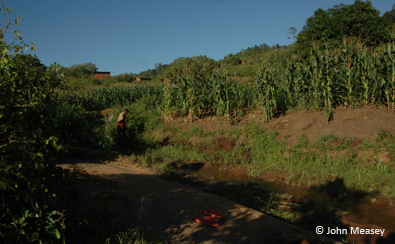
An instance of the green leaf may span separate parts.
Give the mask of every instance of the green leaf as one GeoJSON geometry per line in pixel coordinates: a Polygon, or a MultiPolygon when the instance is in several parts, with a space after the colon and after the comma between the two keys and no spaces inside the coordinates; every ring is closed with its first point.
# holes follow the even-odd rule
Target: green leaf
{"type": "Polygon", "coordinates": [[[59,232],[58,229],[53,230],[55,231],[55,236],[58,240],[59,238],[60,240],[61,236],[59,232]]]}

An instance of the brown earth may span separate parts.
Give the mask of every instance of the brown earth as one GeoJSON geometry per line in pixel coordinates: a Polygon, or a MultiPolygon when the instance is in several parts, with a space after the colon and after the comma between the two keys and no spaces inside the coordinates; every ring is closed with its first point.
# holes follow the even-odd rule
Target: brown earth
{"type": "Polygon", "coordinates": [[[379,130],[381,126],[393,133],[395,132],[395,110],[379,109],[373,106],[368,106],[363,108],[353,109],[342,107],[337,108],[334,113],[333,118],[329,123],[326,122],[326,118],[324,112],[299,111],[285,116],[281,116],[264,126],[269,130],[277,130],[279,133],[279,138],[284,138],[284,136],[288,136],[287,142],[289,146],[295,145],[302,134],[306,135],[309,140],[313,141],[315,137],[321,133],[327,134],[330,132],[336,135],[340,138],[347,138],[352,139],[354,147],[366,140],[369,142],[374,142],[377,137],[379,130]]]}
{"type": "Polygon", "coordinates": [[[333,118],[328,124],[325,115],[323,111],[313,111],[305,110],[293,112],[289,112],[285,115],[282,114],[266,123],[262,123],[262,114],[247,110],[243,119],[239,121],[234,121],[224,118],[213,116],[209,116],[202,119],[195,118],[193,123],[187,123],[181,118],[177,118],[169,122],[169,126],[174,126],[182,130],[186,130],[195,127],[205,130],[213,131],[234,129],[243,127],[252,121],[256,123],[263,124],[263,127],[268,130],[275,130],[279,132],[278,138],[287,142],[288,146],[294,146],[303,134],[311,141],[321,133],[327,134],[330,132],[341,138],[347,138],[352,139],[354,148],[363,143],[364,139],[370,142],[374,142],[381,126],[392,133],[395,133],[395,110],[391,109],[378,109],[374,106],[368,106],[356,109],[343,107],[338,107],[333,114],[333,118]]]}
{"type": "MultiPolygon", "coordinates": [[[[364,142],[371,143],[375,141],[381,128],[395,135],[395,109],[379,109],[374,106],[368,106],[360,108],[353,108],[339,107],[335,110],[332,121],[327,123],[325,115],[323,111],[313,111],[305,110],[293,112],[289,112],[285,115],[282,114],[266,123],[263,123],[262,114],[248,110],[244,111],[245,116],[240,120],[234,119],[234,120],[213,116],[209,116],[202,119],[194,118],[193,123],[186,123],[184,119],[178,118],[168,122],[169,127],[175,127],[179,130],[188,130],[194,127],[207,131],[222,131],[238,129],[242,128],[250,123],[263,124],[263,128],[269,131],[276,130],[280,141],[285,141],[289,147],[295,146],[302,136],[306,136],[309,141],[313,142],[318,135],[332,133],[339,138],[332,142],[333,146],[340,144],[346,139],[350,140],[349,148],[354,149],[358,149],[364,142]]],[[[379,152],[375,152],[371,149],[363,151],[358,151],[358,156],[373,162],[375,157],[382,162],[386,163],[390,161],[390,157],[389,153],[395,153],[382,150],[379,152]]],[[[342,156],[346,156],[348,150],[336,152],[335,157],[342,156]]],[[[174,132],[169,134],[164,135],[164,137],[171,137],[177,133],[174,132]]],[[[194,138],[190,137],[189,143],[193,142],[194,138]]]]}

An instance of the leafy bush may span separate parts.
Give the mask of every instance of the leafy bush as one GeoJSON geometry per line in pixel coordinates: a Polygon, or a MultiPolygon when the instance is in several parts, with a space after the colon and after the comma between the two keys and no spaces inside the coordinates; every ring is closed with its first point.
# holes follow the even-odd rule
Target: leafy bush
{"type": "Polygon", "coordinates": [[[114,83],[117,82],[122,82],[131,83],[136,80],[136,76],[133,74],[123,73],[125,74],[120,74],[115,76],[111,76],[111,77],[107,79],[110,80],[114,83]]]}
{"type": "MultiPolygon", "coordinates": [[[[19,243],[55,241],[61,239],[61,233],[64,228],[64,207],[70,200],[74,191],[74,187],[69,180],[69,175],[64,173],[62,169],[55,167],[54,161],[62,147],[54,134],[58,122],[51,105],[51,93],[54,88],[59,85],[58,66],[53,64],[47,71],[38,59],[28,55],[22,55],[21,50],[30,47],[22,42],[19,32],[16,32],[16,39],[21,43],[9,45],[5,42],[4,36],[12,25],[9,19],[5,27],[0,29],[0,116],[0,194],[1,198],[0,209],[0,243],[19,243]]],[[[1,3],[1,7],[6,13],[10,13],[12,9],[5,9],[1,3]]],[[[14,23],[18,24],[19,16],[14,23]]]]}
{"type": "Polygon", "coordinates": [[[200,84],[204,84],[217,66],[214,60],[205,56],[198,56],[190,58],[181,58],[177,59],[171,64],[169,66],[164,72],[162,76],[164,80],[172,82],[174,84],[178,84],[180,78],[183,79],[189,77],[193,79],[200,84]]]}
{"type": "Polygon", "coordinates": [[[88,62],[89,63],[79,64],[75,64],[73,65],[69,68],[63,68],[62,70],[66,76],[78,78],[85,78],[89,77],[97,72],[98,69],[94,63],[88,62]]]}

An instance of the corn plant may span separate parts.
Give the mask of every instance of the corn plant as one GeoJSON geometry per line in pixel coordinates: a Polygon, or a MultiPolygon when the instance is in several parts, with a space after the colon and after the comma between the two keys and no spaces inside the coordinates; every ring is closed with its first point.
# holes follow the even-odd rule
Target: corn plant
{"type": "Polygon", "coordinates": [[[269,121],[274,116],[277,109],[277,98],[276,83],[278,76],[278,72],[276,68],[271,69],[264,67],[257,75],[255,80],[256,98],[256,103],[262,108],[264,116],[264,121],[269,121]]]}
{"type": "Polygon", "coordinates": [[[243,102],[241,96],[245,97],[245,91],[239,90],[242,86],[236,81],[231,79],[227,74],[226,70],[215,70],[209,80],[209,83],[212,90],[211,97],[213,104],[213,108],[216,114],[221,116],[225,116],[229,118],[234,116],[232,114],[236,116],[240,115],[243,102]]]}
{"type": "Polygon", "coordinates": [[[381,72],[383,77],[381,80],[382,82],[383,88],[388,109],[393,107],[395,102],[395,67],[394,62],[395,44],[390,42],[387,46],[387,53],[384,54],[382,59],[383,67],[381,72]]]}
{"type": "Polygon", "coordinates": [[[163,99],[162,106],[161,108],[165,119],[167,120],[171,120],[171,116],[173,110],[174,112],[174,103],[175,105],[174,97],[173,92],[174,94],[174,88],[165,86],[164,88],[163,86],[163,99]]]}

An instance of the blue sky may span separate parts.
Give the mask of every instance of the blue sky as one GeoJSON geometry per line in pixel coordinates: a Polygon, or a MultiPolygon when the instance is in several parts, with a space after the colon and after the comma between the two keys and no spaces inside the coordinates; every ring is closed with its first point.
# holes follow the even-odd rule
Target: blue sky
{"type": "MultiPolygon", "coordinates": [[[[24,41],[35,44],[37,57],[47,66],[55,62],[66,67],[91,61],[102,71],[109,71],[114,75],[125,73],[138,73],[155,67],[155,63],[169,64],[179,57],[188,57],[204,55],[218,61],[231,53],[236,53],[243,49],[264,43],[272,46],[276,44],[287,45],[291,43],[287,31],[291,26],[300,31],[309,17],[319,8],[326,10],[341,3],[352,4],[355,0],[278,0],[274,1],[264,0],[34,0],[4,0],[5,7],[14,8],[14,15],[20,15],[23,19],[15,29],[20,31],[24,41]]],[[[373,6],[383,14],[391,9],[395,1],[385,0],[373,0],[373,6]]],[[[1,15],[0,22],[4,26],[4,19],[1,15]]]]}

